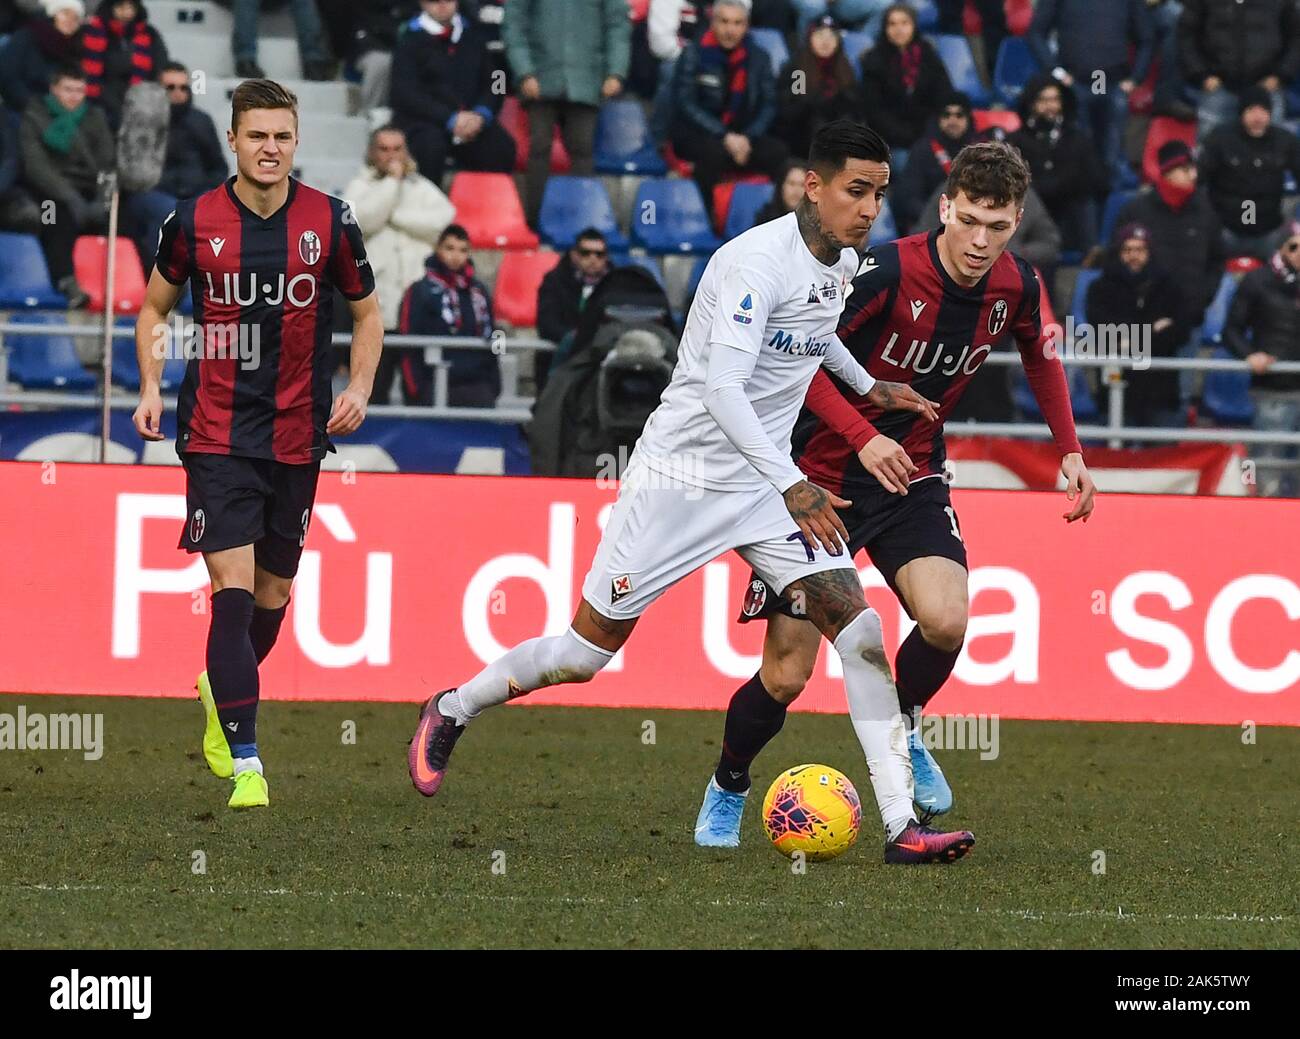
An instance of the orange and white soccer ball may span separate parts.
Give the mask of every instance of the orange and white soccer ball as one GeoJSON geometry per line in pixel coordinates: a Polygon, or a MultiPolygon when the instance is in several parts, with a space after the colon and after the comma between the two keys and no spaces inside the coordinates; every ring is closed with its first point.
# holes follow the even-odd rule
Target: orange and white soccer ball
{"type": "Polygon", "coordinates": [[[844,774],[833,768],[818,764],[803,764],[781,773],[771,785],[764,800],[762,816],[765,831],[777,850],[790,857],[801,851],[808,861],[823,861],[837,857],[854,844],[861,826],[862,812],[860,800],[854,786],[844,774]]]}

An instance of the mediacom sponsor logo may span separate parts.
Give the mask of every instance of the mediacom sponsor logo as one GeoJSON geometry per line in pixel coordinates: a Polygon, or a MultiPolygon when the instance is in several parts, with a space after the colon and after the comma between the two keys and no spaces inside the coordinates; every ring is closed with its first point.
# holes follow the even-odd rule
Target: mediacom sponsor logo
{"type": "MultiPolygon", "coordinates": [[[[971,556],[972,622],[953,680],[932,705],[935,712],[1020,718],[1300,725],[1300,558],[1288,546],[1300,522],[1300,504],[1280,501],[1115,495],[1104,497],[1089,525],[1064,526],[1061,494],[959,490],[953,494],[971,556]]],[[[344,479],[323,473],[286,630],[263,670],[262,693],[272,699],[415,701],[468,676],[522,638],[563,631],[580,597],[580,585],[616,492],[586,481],[373,474],[344,479]]],[[[175,549],[185,514],[182,472],[150,467],[59,465],[54,480],[40,463],[0,463],[0,560],[8,591],[1,599],[0,691],[190,696],[207,632],[207,578],[201,561],[175,549]]],[[[738,681],[753,674],[761,660],[762,626],[734,624],[748,584],[749,568],[733,554],[706,566],[654,605],[623,652],[590,684],[533,693],[520,702],[722,709],[738,681]]],[[[859,558],[869,601],[881,612],[890,654],[912,627],[877,571],[859,558]]],[[[845,711],[837,656],[824,652],[800,709],[845,711]]]]}

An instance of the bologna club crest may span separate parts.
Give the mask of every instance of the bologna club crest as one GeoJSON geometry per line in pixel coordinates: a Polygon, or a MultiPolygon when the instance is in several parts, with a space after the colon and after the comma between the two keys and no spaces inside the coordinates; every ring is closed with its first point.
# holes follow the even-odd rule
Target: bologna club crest
{"type": "Polygon", "coordinates": [[[1005,325],[1007,319],[1008,305],[1005,299],[999,298],[992,306],[987,325],[989,334],[995,336],[999,334],[1005,325]]]}
{"type": "Polygon", "coordinates": [[[744,599],[742,609],[743,615],[750,618],[759,617],[766,603],[767,593],[767,587],[762,580],[755,579],[751,582],[744,599]]]}
{"type": "Polygon", "coordinates": [[[206,521],[204,510],[201,508],[195,510],[191,518],[190,527],[190,539],[191,543],[197,544],[202,538],[205,531],[206,521]]]}
{"type": "Polygon", "coordinates": [[[302,261],[309,266],[317,263],[321,254],[321,246],[319,237],[315,231],[309,230],[302,233],[299,240],[299,251],[302,261]]]}

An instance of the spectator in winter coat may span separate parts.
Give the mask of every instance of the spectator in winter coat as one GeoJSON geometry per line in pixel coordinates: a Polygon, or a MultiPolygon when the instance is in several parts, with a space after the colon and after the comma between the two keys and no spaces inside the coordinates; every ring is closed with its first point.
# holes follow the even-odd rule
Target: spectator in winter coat
{"type": "Polygon", "coordinates": [[[867,122],[894,148],[908,149],[918,140],[953,90],[946,68],[932,44],[919,34],[914,10],[905,4],[894,4],[886,12],[878,41],[861,59],[862,86],[867,122]]]}
{"type": "Polygon", "coordinates": [[[776,131],[794,156],[805,157],[809,154],[812,136],[822,124],[843,117],[865,122],[862,99],[855,72],[844,52],[840,36],[827,16],[809,27],[803,47],[780,72],[777,86],[778,114],[776,131]]]}
{"type": "Polygon", "coordinates": [[[1245,254],[1267,261],[1275,251],[1282,231],[1284,186],[1287,173],[1300,178],[1300,138],[1285,128],[1272,125],[1268,93],[1261,87],[1251,87],[1241,92],[1239,121],[1220,125],[1202,143],[1198,173],[1225,228],[1225,250],[1231,254],[1245,254]]]}
{"type": "Polygon", "coordinates": [[[1061,232],[1065,249],[1086,252],[1095,244],[1097,232],[1096,196],[1107,189],[1108,179],[1091,138],[1075,120],[1075,94],[1048,75],[1038,75],[1027,84],[1021,98],[1020,113],[1023,127],[1008,136],[1008,142],[1021,152],[1032,172],[1034,186],[1061,232]]]}
{"type": "MultiPolygon", "coordinates": [[[[1291,221],[1286,228],[1287,236],[1266,265],[1249,272],[1241,281],[1232,302],[1224,330],[1224,343],[1239,357],[1247,361],[1253,372],[1252,395],[1256,410],[1255,429],[1290,432],[1300,430],[1300,375],[1267,374],[1276,360],[1300,362],[1300,221],[1291,221]]],[[[1267,493],[1292,497],[1300,496],[1300,473],[1291,468],[1278,477],[1260,481],[1267,493]]],[[[1260,458],[1296,458],[1296,448],[1283,445],[1258,445],[1251,450],[1260,458]]]]}
{"type": "Polygon", "coordinates": [[[161,34],[148,22],[147,10],[136,0],[102,0],[96,13],[83,25],[81,67],[86,76],[88,99],[104,108],[111,127],[116,129],[120,123],[121,111],[127,89],[133,84],[155,80],[169,60],[161,34]]]}
{"type": "Polygon", "coordinates": [[[33,18],[11,36],[0,52],[0,95],[9,109],[18,113],[25,111],[32,97],[43,97],[48,90],[51,76],[55,71],[78,64],[80,60],[80,31],[84,16],[84,7],[81,0],[45,0],[42,6],[45,14],[33,18]]]}
{"type": "MultiPolygon", "coordinates": [[[[598,229],[589,227],[580,232],[574,245],[543,279],[539,287],[537,307],[537,330],[540,337],[558,345],[568,335],[575,331],[587,300],[609,272],[611,266],[606,239],[598,229]]],[[[536,374],[538,395],[549,377],[551,354],[539,354],[536,374]]]]}
{"type": "MultiPolygon", "coordinates": [[[[1116,235],[1101,274],[1089,287],[1086,299],[1086,318],[1091,327],[1110,326],[1143,334],[1150,330],[1150,357],[1174,358],[1187,338],[1188,329],[1181,322],[1186,311],[1176,279],[1151,261],[1151,232],[1139,224],[1124,225],[1116,235]]],[[[1186,412],[1181,406],[1178,371],[1169,369],[1125,370],[1124,421],[1127,426],[1178,427],[1186,426],[1186,412]]],[[[1139,343],[1129,342],[1128,349],[1138,357],[1139,343]]]]}
{"type": "MultiPolygon", "coordinates": [[[[427,259],[425,276],[409,287],[402,301],[399,322],[400,333],[475,338],[489,338],[493,330],[492,303],[484,284],[476,278],[470,252],[468,233],[459,225],[451,224],[440,235],[435,253],[427,259]]],[[[448,365],[448,404],[460,407],[493,407],[501,391],[501,378],[496,356],[491,350],[443,348],[442,357],[448,365]]],[[[433,404],[434,374],[419,350],[402,350],[403,392],[408,403],[433,404]]]]}
{"type": "MultiPolygon", "coordinates": [[[[426,260],[435,248],[442,232],[452,223],[456,209],[439,187],[418,172],[401,130],[389,124],[372,132],[364,164],[346,188],[345,196],[360,227],[371,264],[385,330],[397,331],[401,301],[407,288],[424,276],[426,260]]],[[[377,369],[371,402],[388,404],[394,377],[408,350],[397,349],[385,352],[377,369]]]]}
{"type": "Polygon", "coordinates": [[[912,147],[906,165],[890,185],[889,204],[900,231],[910,228],[923,216],[922,207],[934,192],[946,182],[951,163],[961,148],[980,139],[973,126],[971,103],[964,93],[953,90],[942,102],[936,118],[912,147]]]}

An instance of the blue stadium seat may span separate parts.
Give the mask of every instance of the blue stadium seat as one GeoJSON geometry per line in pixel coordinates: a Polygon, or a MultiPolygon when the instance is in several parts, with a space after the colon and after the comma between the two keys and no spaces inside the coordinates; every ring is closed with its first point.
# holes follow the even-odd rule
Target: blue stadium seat
{"type": "MultiPolygon", "coordinates": [[[[134,391],[139,390],[139,371],[136,359],[134,338],[119,337],[114,338],[113,351],[112,380],[114,384],[134,391]]],[[[188,364],[180,355],[165,360],[160,387],[165,394],[178,392],[188,364]]],[[[115,321],[118,328],[134,328],[136,319],[132,316],[122,314],[115,321]]],[[[183,345],[172,344],[173,352],[178,352],[183,345]]]]}
{"type": "MultiPolygon", "coordinates": [[[[1249,394],[1250,374],[1245,371],[1211,371],[1205,373],[1201,401],[1205,410],[1220,423],[1228,425],[1247,425],[1254,421],[1255,410],[1249,394]]],[[[1211,356],[1217,358],[1232,358],[1233,356],[1227,349],[1220,346],[1215,348],[1211,356]]]]}
{"type": "Polygon", "coordinates": [[[1066,370],[1068,388],[1070,393],[1072,412],[1077,422],[1084,423],[1097,420],[1101,414],[1089,387],[1086,367],[1069,366],[1066,370]]]}
{"type": "Polygon", "coordinates": [[[693,299],[711,256],[702,256],[697,259],[692,267],[688,280],[686,298],[688,301],[693,299]]]}
{"type": "Polygon", "coordinates": [[[842,46],[845,54],[859,79],[861,79],[861,59],[863,54],[875,45],[877,38],[868,33],[859,31],[846,31],[841,34],[842,46]]]}
{"type": "Polygon", "coordinates": [[[868,246],[874,246],[892,241],[899,237],[899,232],[887,199],[873,224],[868,237],[868,246]]]}
{"type": "Polygon", "coordinates": [[[1038,70],[1038,64],[1023,36],[1006,36],[999,46],[993,73],[994,91],[999,101],[1014,109],[1026,83],[1038,70]]]}
{"type": "MultiPolygon", "coordinates": [[[[43,333],[30,335],[11,334],[5,337],[5,345],[10,350],[9,365],[10,378],[27,389],[93,390],[97,383],[95,376],[83,368],[78,358],[72,335],[43,333]]],[[[16,324],[44,326],[68,323],[66,313],[37,313],[13,315],[10,320],[16,324]]]]}
{"type": "Polygon", "coordinates": [[[1102,274],[1101,270],[1081,270],[1078,276],[1071,301],[1069,313],[1073,315],[1076,323],[1087,321],[1086,310],[1086,299],[1089,286],[1102,274]]]}
{"type": "Polygon", "coordinates": [[[38,239],[34,235],[0,232],[0,308],[62,308],[67,306],[66,298],[52,287],[47,265],[38,239]]]}
{"type": "Polygon", "coordinates": [[[636,100],[615,100],[604,103],[600,108],[594,143],[594,164],[597,172],[612,174],[636,174],[650,176],[663,176],[667,171],[667,165],[655,147],[642,105],[636,100]]]}
{"type": "Polygon", "coordinates": [[[1119,213],[1123,208],[1136,194],[1136,190],[1113,190],[1107,198],[1102,215],[1099,242],[1104,245],[1108,245],[1115,230],[1119,213]]]}
{"type": "Polygon", "coordinates": [[[735,186],[727,212],[724,228],[724,239],[729,240],[754,226],[755,218],[758,212],[772,198],[775,188],[770,182],[764,183],[740,182],[735,186]]]}
{"type": "Polygon", "coordinates": [[[657,255],[696,253],[711,253],[721,244],[711,230],[709,217],[698,187],[692,179],[646,179],[640,186],[633,206],[632,237],[634,243],[657,255]]]}
{"type": "Polygon", "coordinates": [[[625,252],[621,253],[610,253],[611,266],[619,267],[636,266],[650,272],[662,289],[665,285],[663,275],[658,262],[652,257],[644,255],[638,255],[625,252]]]}
{"type": "Polygon", "coordinates": [[[752,28],[749,33],[754,42],[768,53],[772,63],[773,74],[778,74],[789,60],[790,54],[783,34],[780,30],[773,28],[752,28]]]}
{"type": "Polygon", "coordinates": [[[611,252],[626,250],[628,242],[619,229],[612,205],[603,183],[599,178],[551,175],[546,182],[538,223],[541,238],[555,249],[567,249],[573,245],[579,232],[590,225],[604,233],[611,252]]]}
{"type": "Polygon", "coordinates": [[[912,0],[911,4],[917,15],[917,28],[924,33],[932,32],[937,26],[939,21],[939,10],[936,0],[912,0]]]}
{"type": "Polygon", "coordinates": [[[1204,343],[1218,345],[1222,340],[1222,335],[1230,307],[1238,282],[1232,274],[1224,273],[1215,294],[1204,315],[1202,326],[1202,339],[1204,343]]]}
{"type": "Polygon", "coordinates": [[[946,68],[954,88],[967,94],[975,108],[985,108],[989,100],[988,92],[981,81],[969,43],[965,37],[958,35],[936,34],[930,38],[946,68]]]}

